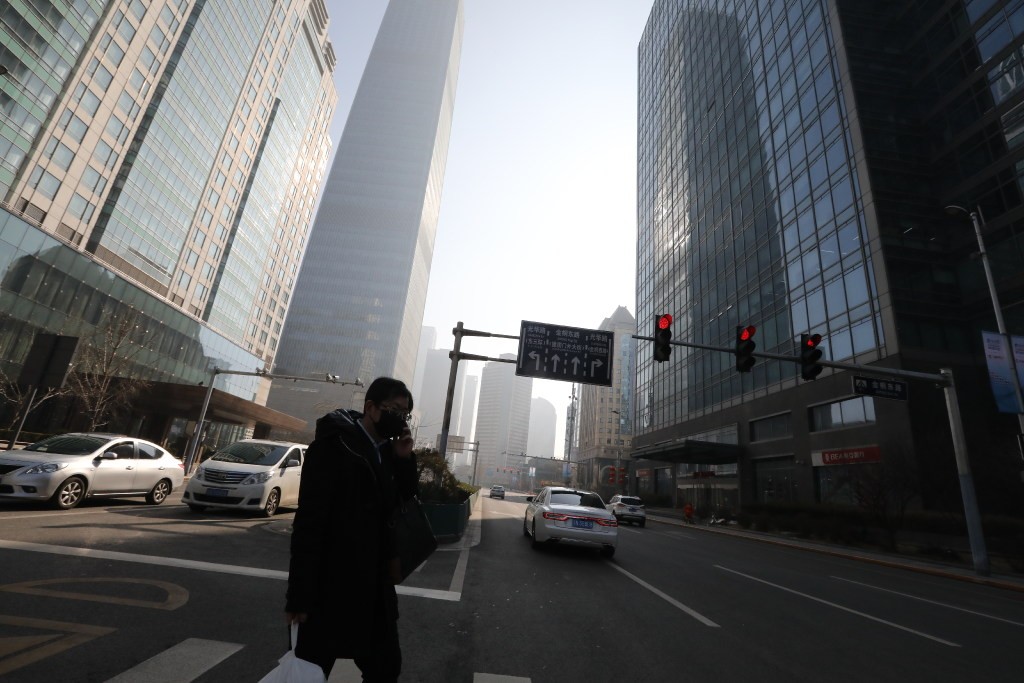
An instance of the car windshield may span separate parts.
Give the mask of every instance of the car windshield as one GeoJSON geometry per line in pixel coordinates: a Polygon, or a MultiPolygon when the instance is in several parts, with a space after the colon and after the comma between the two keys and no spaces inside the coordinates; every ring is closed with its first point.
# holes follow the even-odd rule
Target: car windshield
{"type": "Polygon", "coordinates": [[[623,504],[635,506],[641,506],[642,504],[641,499],[634,497],[623,497],[620,499],[623,504]]]}
{"type": "Polygon", "coordinates": [[[217,452],[211,459],[215,461],[267,466],[276,465],[288,449],[287,446],[273,444],[237,442],[217,452]]]}
{"type": "Polygon", "coordinates": [[[24,451],[29,451],[67,455],[85,455],[94,452],[113,439],[109,438],[87,435],[61,435],[49,437],[25,447],[24,451]]]}
{"type": "Polygon", "coordinates": [[[501,486],[491,486],[492,490],[498,491],[499,490],[503,490],[503,487],[501,486]]]}
{"type": "Polygon", "coordinates": [[[604,508],[604,504],[600,497],[594,493],[570,491],[557,491],[551,493],[550,504],[574,505],[597,508],[604,508]]]}

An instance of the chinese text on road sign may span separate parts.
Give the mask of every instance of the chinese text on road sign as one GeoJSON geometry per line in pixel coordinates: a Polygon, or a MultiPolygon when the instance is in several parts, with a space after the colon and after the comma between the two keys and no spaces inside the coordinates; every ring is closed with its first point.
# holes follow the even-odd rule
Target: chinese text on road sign
{"type": "Polygon", "coordinates": [[[526,321],[522,321],[516,375],[611,386],[614,337],[613,332],[569,327],[526,321]]]}

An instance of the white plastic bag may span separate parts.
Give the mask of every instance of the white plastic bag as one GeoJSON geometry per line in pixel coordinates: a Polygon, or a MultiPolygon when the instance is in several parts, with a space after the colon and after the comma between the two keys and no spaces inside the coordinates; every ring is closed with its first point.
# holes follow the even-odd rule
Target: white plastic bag
{"type": "Polygon", "coordinates": [[[327,683],[322,668],[311,662],[298,658],[294,654],[294,648],[297,641],[298,624],[291,624],[291,638],[292,648],[281,657],[277,666],[259,681],[259,683],[327,683]]]}

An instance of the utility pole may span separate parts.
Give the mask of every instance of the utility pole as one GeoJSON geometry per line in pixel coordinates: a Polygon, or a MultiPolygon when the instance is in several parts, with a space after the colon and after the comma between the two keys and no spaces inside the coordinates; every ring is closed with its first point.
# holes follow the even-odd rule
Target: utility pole
{"type": "Polygon", "coordinates": [[[295,381],[328,382],[333,384],[363,386],[361,379],[357,378],[353,381],[341,381],[336,374],[327,373],[323,379],[317,378],[283,375],[275,375],[264,370],[248,371],[240,371],[226,370],[215,367],[211,371],[207,389],[195,429],[187,446],[184,461],[184,468],[186,475],[190,474],[195,458],[200,438],[204,430],[204,423],[211,400],[217,375],[256,376],[271,379],[289,379],[295,381]]]}

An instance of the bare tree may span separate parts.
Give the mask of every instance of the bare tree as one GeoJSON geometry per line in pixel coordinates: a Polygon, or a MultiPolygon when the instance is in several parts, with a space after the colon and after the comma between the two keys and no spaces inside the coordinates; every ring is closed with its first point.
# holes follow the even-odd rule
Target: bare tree
{"type": "Polygon", "coordinates": [[[872,466],[859,466],[852,481],[854,497],[858,505],[876,520],[886,532],[886,544],[891,549],[896,547],[896,532],[902,527],[905,514],[909,504],[920,494],[920,489],[915,466],[910,449],[906,444],[893,444],[888,450],[882,462],[872,466]]]}
{"type": "Polygon", "coordinates": [[[66,394],[68,390],[55,387],[47,387],[42,390],[37,390],[33,398],[31,388],[23,386],[0,370],[0,408],[5,408],[3,421],[0,425],[0,431],[12,432],[22,415],[26,415],[37,409],[44,403],[49,400],[66,394]]]}
{"type": "Polygon", "coordinates": [[[91,337],[83,339],[68,379],[69,392],[79,401],[90,430],[94,430],[107,424],[122,411],[130,406],[134,398],[149,386],[149,382],[135,376],[145,350],[144,343],[149,334],[142,324],[142,315],[131,309],[129,312],[110,316],[99,325],[91,337]]]}

